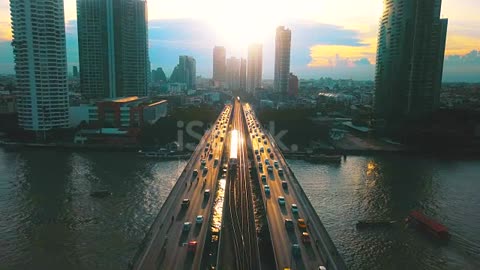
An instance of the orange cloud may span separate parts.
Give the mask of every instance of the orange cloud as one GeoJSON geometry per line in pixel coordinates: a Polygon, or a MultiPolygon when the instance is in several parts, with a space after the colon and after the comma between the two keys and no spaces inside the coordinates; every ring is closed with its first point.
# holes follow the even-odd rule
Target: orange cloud
{"type": "Polygon", "coordinates": [[[334,67],[340,65],[350,67],[354,67],[356,61],[363,59],[367,59],[371,64],[375,64],[376,44],[376,39],[368,39],[366,40],[362,40],[362,43],[369,44],[366,46],[357,46],[335,45],[315,45],[310,48],[310,54],[311,60],[307,67],[334,67]]]}
{"type": "Polygon", "coordinates": [[[445,55],[464,55],[472,51],[473,50],[479,50],[480,48],[480,37],[466,36],[457,35],[451,34],[452,35],[447,35],[446,50],[445,55]]]}

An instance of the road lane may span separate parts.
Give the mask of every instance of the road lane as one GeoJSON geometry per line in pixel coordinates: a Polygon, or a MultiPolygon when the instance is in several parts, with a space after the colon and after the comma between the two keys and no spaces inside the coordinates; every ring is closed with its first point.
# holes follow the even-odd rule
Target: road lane
{"type": "Polygon", "coordinates": [[[134,266],[134,269],[199,269],[201,262],[209,218],[213,202],[214,192],[217,185],[219,165],[214,166],[215,159],[221,160],[223,151],[223,143],[219,136],[215,138],[216,132],[215,127],[224,123],[228,123],[231,112],[231,106],[226,106],[215,123],[214,127],[205,134],[193,155],[163,206],[153,225],[151,232],[152,236],[146,247],[134,266]],[[208,155],[204,150],[208,142],[212,147],[213,158],[206,157],[206,166],[210,170],[202,177],[201,164],[202,156],[208,155]],[[194,239],[198,242],[196,252],[188,253],[185,244],[194,239]],[[181,210],[181,202],[183,198],[190,199],[190,204],[187,209],[181,210]],[[187,232],[182,232],[184,222],[192,222],[191,230],[187,232]],[[204,220],[202,224],[196,225],[195,220],[196,215],[204,215],[204,220]],[[204,200],[204,189],[211,189],[211,194],[209,198],[204,200]],[[193,176],[193,169],[198,169],[199,180],[193,176]],[[205,186],[202,184],[205,179],[205,186]]]}
{"type": "MultiPolygon", "coordinates": [[[[301,240],[301,231],[298,227],[296,221],[298,217],[308,220],[295,193],[293,191],[287,174],[280,176],[273,163],[276,159],[281,157],[268,136],[262,137],[265,132],[261,127],[257,127],[257,123],[259,123],[249,105],[247,103],[244,107],[247,122],[251,123],[251,129],[250,136],[254,150],[258,148],[263,168],[263,172],[259,172],[259,180],[262,174],[266,175],[267,179],[266,181],[270,188],[270,196],[266,198],[265,202],[271,237],[277,264],[277,269],[289,268],[294,269],[315,269],[323,263],[320,254],[314,245],[304,244],[301,240]],[[298,244],[299,246],[301,255],[296,259],[292,253],[292,244],[298,244]],[[285,224],[285,218],[292,219],[294,224],[293,230],[287,231],[285,224]],[[273,172],[269,174],[264,159],[268,159],[273,167],[273,172]],[[298,204],[298,215],[293,215],[291,208],[292,203],[298,204]],[[278,202],[278,196],[283,196],[285,199],[285,206],[280,206],[278,202]],[[267,150],[269,147],[273,153],[274,160],[273,161],[267,150]],[[287,188],[282,187],[281,180],[287,181],[287,188]],[[262,146],[264,148],[264,152],[259,151],[262,146]],[[251,134],[259,133],[252,138],[251,134]],[[260,143],[257,139],[260,138],[260,143]]],[[[284,166],[283,162],[279,162],[279,169],[287,170],[284,166]]],[[[265,190],[263,186],[261,188],[265,195],[265,190]]],[[[306,230],[310,233],[310,227],[306,230]]],[[[257,168],[259,167],[257,160],[257,168]]]]}

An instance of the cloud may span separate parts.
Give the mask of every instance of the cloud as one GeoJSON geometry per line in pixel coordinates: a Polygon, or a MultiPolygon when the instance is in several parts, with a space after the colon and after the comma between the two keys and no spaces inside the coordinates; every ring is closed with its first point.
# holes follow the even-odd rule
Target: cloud
{"type": "Polygon", "coordinates": [[[443,81],[455,81],[476,82],[480,82],[480,50],[474,50],[462,55],[450,55],[445,57],[443,75],[443,81]]]}

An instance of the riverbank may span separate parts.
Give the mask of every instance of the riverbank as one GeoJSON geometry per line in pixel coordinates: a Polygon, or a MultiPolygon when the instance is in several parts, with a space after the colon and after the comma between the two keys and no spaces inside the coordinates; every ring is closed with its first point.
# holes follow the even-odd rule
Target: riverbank
{"type": "Polygon", "coordinates": [[[47,149],[63,151],[72,151],[79,152],[83,151],[90,152],[125,152],[138,153],[142,157],[153,159],[171,160],[172,159],[187,159],[191,156],[192,152],[190,151],[181,151],[169,154],[170,155],[149,155],[150,152],[142,152],[139,146],[135,145],[110,145],[88,144],[59,143],[48,143],[44,144],[40,143],[30,143],[10,142],[0,141],[0,147],[2,147],[8,151],[16,151],[24,149],[47,149]]]}

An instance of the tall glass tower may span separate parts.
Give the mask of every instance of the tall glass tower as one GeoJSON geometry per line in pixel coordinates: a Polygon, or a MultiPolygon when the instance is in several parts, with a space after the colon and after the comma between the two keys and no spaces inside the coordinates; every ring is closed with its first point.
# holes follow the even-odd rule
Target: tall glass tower
{"type": "Polygon", "coordinates": [[[384,12],[380,22],[376,63],[375,86],[375,111],[377,120],[384,120],[387,125],[393,124],[406,119],[419,119],[438,109],[443,67],[448,19],[440,19],[441,0],[384,0],[384,12]]]}
{"type": "Polygon", "coordinates": [[[146,0],[104,0],[100,1],[92,0],[77,0],[77,16],[80,65],[80,80],[82,96],[91,99],[111,98],[129,96],[144,96],[147,92],[149,65],[147,27],[148,21],[146,0]]]}
{"type": "Polygon", "coordinates": [[[17,85],[18,115],[19,124],[23,129],[33,131],[45,131],[55,128],[67,128],[69,123],[68,110],[68,98],[66,52],[65,35],[64,10],[63,0],[10,0],[13,39],[12,43],[13,47],[17,85]]]}

